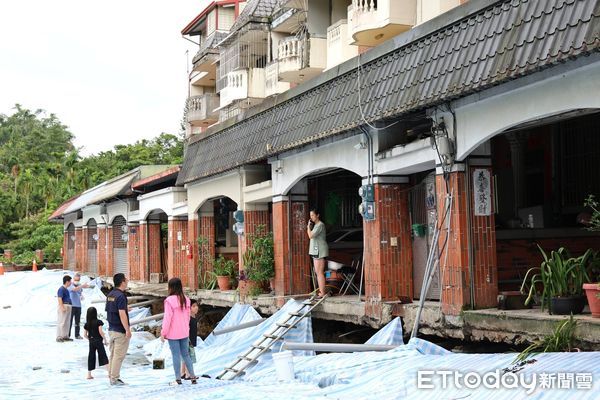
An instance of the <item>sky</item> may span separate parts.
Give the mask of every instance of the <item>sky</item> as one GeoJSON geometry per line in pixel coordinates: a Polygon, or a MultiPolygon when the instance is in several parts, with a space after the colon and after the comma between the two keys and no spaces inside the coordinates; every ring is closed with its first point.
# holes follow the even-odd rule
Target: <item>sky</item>
{"type": "Polygon", "coordinates": [[[0,5],[0,114],[11,115],[17,103],[30,110],[42,109],[57,116],[75,136],[74,142],[84,156],[113,148],[117,144],[128,144],[144,138],[154,138],[162,132],[179,134],[187,92],[187,70],[198,47],[183,39],[180,32],[203,8],[210,0],[177,0],[173,1],[147,0],[106,0],[99,2],[76,0],[1,0],[0,5]]]}

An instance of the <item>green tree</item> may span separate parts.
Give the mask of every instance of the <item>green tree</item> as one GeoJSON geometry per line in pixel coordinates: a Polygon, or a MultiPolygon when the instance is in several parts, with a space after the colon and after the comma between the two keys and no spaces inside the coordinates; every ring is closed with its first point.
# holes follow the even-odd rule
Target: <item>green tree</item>
{"type": "Polygon", "coordinates": [[[0,114],[0,249],[11,248],[17,255],[17,259],[30,260],[35,249],[43,249],[49,260],[58,259],[62,243],[62,226],[48,223],[47,218],[64,201],[100,183],[141,165],[160,164],[181,164],[183,157],[183,142],[181,137],[164,133],[153,139],[145,139],[132,144],[114,146],[113,150],[106,151],[87,157],[82,157],[72,141],[74,136],[58,119],[54,114],[47,114],[41,110],[30,111],[17,104],[12,115],[0,114]]]}

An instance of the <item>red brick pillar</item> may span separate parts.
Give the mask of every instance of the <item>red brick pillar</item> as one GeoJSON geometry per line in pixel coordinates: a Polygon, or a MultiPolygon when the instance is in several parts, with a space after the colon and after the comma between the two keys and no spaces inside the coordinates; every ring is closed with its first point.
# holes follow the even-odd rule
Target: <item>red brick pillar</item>
{"type": "Polygon", "coordinates": [[[105,224],[98,224],[97,227],[98,240],[97,245],[97,253],[98,271],[98,275],[103,276],[107,276],[107,232],[107,228],[105,224]]]}
{"type": "MultiPolygon", "coordinates": [[[[67,269],[68,267],[68,248],[69,232],[65,230],[63,234],[63,238],[62,257],[62,261],[63,269],[67,269]]],[[[5,249],[5,257],[10,260],[11,259],[7,256],[7,252],[5,249]]]]}
{"type": "Polygon", "coordinates": [[[142,276],[140,260],[140,231],[138,223],[128,223],[128,239],[127,244],[128,258],[129,272],[130,276],[129,279],[138,281],[142,279],[142,276]]]}
{"type": "Polygon", "coordinates": [[[275,269],[275,290],[277,295],[309,293],[311,285],[311,262],[308,252],[309,239],[306,232],[309,210],[307,196],[290,195],[292,196],[278,196],[273,198],[273,225],[275,269]]]}
{"type": "MultiPolygon", "coordinates": [[[[199,211],[199,223],[198,225],[199,233],[198,237],[208,240],[204,246],[199,246],[198,249],[199,264],[203,263],[203,260],[207,260],[208,264],[202,267],[207,269],[207,271],[212,271],[212,260],[214,260],[215,254],[215,226],[214,213],[211,211],[199,211]]],[[[198,274],[205,274],[206,271],[203,271],[200,267],[198,274]]]]}
{"type": "Polygon", "coordinates": [[[82,271],[83,263],[83,231],[81,227],[76,227],[75,230],[75,269],[78,271],[82,271]]]}
{"type": "Polygon", "coordinates": [[[89,272],[88,253],[88,225],[82,226],[81,239],[81,265],[80,272],[89,272]]]}
{"type": "MultiPolygon", "coordinates": [[[[453,195],[448,236],[446,224],[441,227],[439,243],[442,293],[441,298],[443,314],[459,315],[461,311],[472,304],[476,308],[494,307],[497,303],[497,271],[495,233],[495,223],[493,205],[493,189],[491,185],[491,168],[471,166],[466,174],[464,165],[458,164],[453,172],[448,174],[448,191],[453,195]],[[483,201],[479,202],[476,211],[475,196],[479,196],[483,201]],[[488,203],[487,208],[479,205],[488,203]],[[449,237],[443,249],[446,237],[449,237]],[[471,293],[471,284],[473,284],[473,293],[471,293]],[[469,252],[469,241],[471,244],[469,252]]],[[[437,205],[440,222],[445,212],[447,196],[445,183],[443,175],[436,175],[437,205]]]]}
{"type": "Polygon", "coordinates": [[[271,216],[268,209],[268,204],[246,204],[244,210],[244,235],[240,236],[238,240],[239,264],[239,269],[243,271],[243,255],[247,248],[251,246],[251,241],[250,236],[256,234],[258,226],[263,225],[265,229],[263,233],[267,233],[272,230],[271,225],[271,216]]]}
{"type": "Polygon", "coordinates": [[[169,217],[168,226],[168,278],[177,277],[181,279],[184,287],[190,287],[190,271],[186,267],[188,263],[186,248],[188,241],[188,223],[187,218],[183,218],[169,217]]]}
{"type": "Polygon", "coordinates": [[[114,261],[113,238],[113,229],[112,225],[108,225],[107,228],[106,254],[106,274],[109,278],[114,276],[114,261]]]}
{"type": "Polygon", "coordinates": [[[188,241],[190,245],[191,249],[192,258],[187,258],[187,268],[189,275],[190,289],[198,289],[198,268],[199,258],[198,245],[197,241],[199,234],[199,222],[196,215],[194,214],[192,219],[188,219],[188,241]]]}
{"type": "Polygon", "coordinates": [[[396,300],[400,297],[413,297],[413,277],[412,270],[413,262],[409,207],[408,177],[390,177],[380,176],[374,178],[374,184],[375,220],[363,220],[364,238],[364,279],[367,315],[374,316],[378,315],[380,311],[380,304],[382,300],[396,300]]]}
{"type": "Polygon", "coordinates": [[[139,281],[149,282],[150,278],[150,273],[161,273],[161,255],[160,251],[162,244],[160,234],[160,222],[156,221],[140,221],[139,228],[139,281]]]}

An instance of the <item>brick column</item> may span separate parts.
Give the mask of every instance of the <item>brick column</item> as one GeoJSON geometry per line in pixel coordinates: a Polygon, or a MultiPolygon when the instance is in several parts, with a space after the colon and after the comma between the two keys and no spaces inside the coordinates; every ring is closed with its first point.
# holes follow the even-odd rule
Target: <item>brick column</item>
{"type": "Polygon", "coordinates": [[[374,178],[375,220],[363,220],[364,238],[364,266],[365,270],[364,279],[367,315],[374,316],[379,314],[380,301],[385,300],[397,300],[400,296],[412,298],[413,294],[413,279],[412,268],[413,260],[410,223],[408,181],[408,177],[392,177],[380,176],[374,178]]]}
{"type": "MultiPolygon", "coordinates": [[[[495,233],[495,220],[492,208],[490,215],[475,216],[474,192],[478,195],[474,186],[473,173],[477,168],[490,171],[490,167],[471,167],[467,175],[463,164],[455,165],[455,170],[448,174],[448,191],[453,194],[449,237],[446,228],[446,223],[441,227],[439,243],[440,247],[440,260],[442,293],[441,298],[443,314],[459,315],[461,311],[471,305],[471,283],[473,283],[474,307],[479,308],[491,307],[497,305],[497,271],[495,233]],[[471,191],[467,190],[467,179],[471,179],[470,183],[471,191]],[[447,235],[448,237],[445,249],[442,249],[447,235]],[[471,250],[469,253],[469,242],[471,242],[471,250]],[[471,237],[468,236],[470,227],[471,237]],[[473,272],[471,276],[470,267],[473,272]]],[[[444,177],[438,174],[436,178],[437,203],[439,219],[442,220],[445,212],[447,195],[444,177]]],[[[488,200],[492,203],[493,193],[490,188],[488,200]]],[[[491,189],[491,181],[486,183],[491,189]]]]}
{"type": "Polygon", "coordinates": [[[167,252],[168,264],[168,278],[179,277],[182,281],[183,287],[190,287],[190,276],[190,272],[188,268],[186,268],[188,261],[186,251],[186,245],[188,242],[188,223],[187,218],[179,218],[169,217],[168,226],[168,248],[167,252]]]}
{"type": "MultiPolygon", "coordinates": [[[[206,259],[211,261],[205,268],[210,271],[212,271],[212,261],[215,256],[215,226],[214,213],[211,211],[199,211],[199,223],[198,227],[199,231],[199,237],[207,238],[208,243],[204,246],[198,248],[199,263],[202,263],[206,259]]],[[[199,273],[204,274],[205,271],[200,270],[199,273]]]]}
{"type": "Polygon", "coordinates": [[[139,280],[146,282],[149,282],[150,278],[150,273],[161,273],[161,265],[160,250],[162,245],[160,240],[160,223],[157,221],[140,221],[139,228],[139,280]]]}
{"type": "Polygon", "coordinates": [[[107,244],[107,228],[105,224],[98,224],[97,227],[98,240],[97,245],[97,253],[98,271],[98,275],[103,276],[107,276],[107,250],[106,252],[107,244]]]}
{"type": "Polygon", "coordinates": [[[81,266],[80,271],[83,272],[89,272],[88,251],[88,227],[89,226],[86,225],[82,226],[81,241],[82,246],[81,253],[81,266]]]}
{"type": "MultiPolygon", "coordinates": [[[[68,263],[68,248],[69,232],[65,230],[63,233],[63,240],[62,257],[62,261],[63,269],[67,269],[68,263]]],[[[6,249],[5,251],[5,257],[6,255],[6,249]]]]}
{"type": "Polygon", "coordinates": [[[188,242],[190,243],[191,249],[192,258],[187,259],[187,268],[189,276],[189,284],[191,289],[198,289],[198,268],[199,258],[198,245],[197,241],[199,234],[199,222],[196,215],[194,214],[191,219],[188,219],[188,242]]]}
{"type": "Polygon", "coordinates": [[[278,196],[273,198],[273,225],[275,269],[275,290],[277,295],[309,293],[311,285],[311,262],[308,252],[309,240],[306,233],[309,209],[307,196],[290,195],[292,196],[278,196]],[[288,204],[291,200],[291,213],[288,212],[288,204]],[[291,221],[291,234],[287,235],[290,230],[290,219],[291,221]],[[289,239],[291,235],[291,244],[289,239]]]}
{"type": "Polygon", "coordinates": [[[106,256],[106,276],[110,277],[114,276],[114,262],[113,239],[113,229],[112,225],[108,225],[107,228],[106,256]]]}
{"type": "Polygon", "coordinates": [[[138,223],[128,223],[128,237],[127,246],[128,258],[129,272],[130,276],[129,279],[138,281],[142,279],[142,275],[140,259],[140,228],[138,223]]]}
{"type": "Polygon", "coordinates": [[[256,233],[259,225],[264,225],[265,229],[264,233],[267,233],[272,230],[271,226],[271,217],[268,210],[268,204],[246,204],[244,207],[244,235],[238,238],[239,266],[240,271],[244,269],[243,262],[243,255],[247,248],[251,246],[250,236],[256,233]]]}
{"type": "Polygon", "coordinates": [[[75,268],[78,272],[82,270],[83,262],[83,231],[81,227],[76,227],[75,230],[75,268]]]}

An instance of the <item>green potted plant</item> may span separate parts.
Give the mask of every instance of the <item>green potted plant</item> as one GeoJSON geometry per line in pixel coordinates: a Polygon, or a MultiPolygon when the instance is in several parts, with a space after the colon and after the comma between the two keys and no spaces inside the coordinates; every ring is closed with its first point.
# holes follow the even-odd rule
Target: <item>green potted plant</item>
{"type": "MultiPolygon", "coordinates": [[[[583,288],[585,291],[592,316],[600,318],[600,252],[596,250],[590,258],[588,268],[588,275],[591,282],[584,283],[583,288]]],[[[592,212],[587,229],[591,231],[600,231],[600,204],[595,199],[594,195],[589,195],[585,202],[585,206],[590,208],[592,212]]]]}
{"type": "Polygon", "coordinates": [[[547,304],[550,313],[564,315],[581,313],[585,305],[585,298],[583,294],[583,283],[589,280],[586,270],[586,266],[592,250],[579,257],[570,257],[566,249],[561,247],[558,251],[552,251],[549,257],[539,245],[538,246],[543,257],[540,267],[535,267],[528,270],[521,287],[521,292],[529,294],[524,304],[529,304],[536,293],[537,288],[541,286],[542,290],[540,295],[542,311],[547,304]],[[529,290],[525,289],[529,282],[529,290]]]}
{"type": "Polygon", "coordinates": [[[236,264],[234,260],[226,259],[221,255],[214,260],[213,269],[214,274],[216,275],[218,287],[222,291],[231,289],[231,278],[234,277],[236,264]]]}
{"type": "MultiPolygon", "coordinates": [[[[273,289],[272,281],[275,275],[274,266],[274,245],[272,232],[265,233],[265,225],[259,225],[256,229],[256,233],[250,236],[250,244],[243,256],[245,275],[248,281],[253,282],[250,286],[260,288],[268,282],[271,282],[271,290],[273,289]]],[[[253,293],[257,293],[258,290],[248,287],[248,291],[252,290],[253,293]]]]}
{"type": "Polygon", "coordinates": [[[217,285],[217,280],[212,268],[214,260],[210,252],[210,247],[208,238],[204,236],[199,236],[197,240],[199,257],[198,264],[198,278],[199,288],[211,290],[214,290],[217,285]]]}

